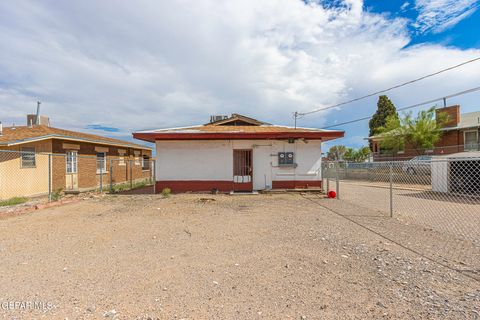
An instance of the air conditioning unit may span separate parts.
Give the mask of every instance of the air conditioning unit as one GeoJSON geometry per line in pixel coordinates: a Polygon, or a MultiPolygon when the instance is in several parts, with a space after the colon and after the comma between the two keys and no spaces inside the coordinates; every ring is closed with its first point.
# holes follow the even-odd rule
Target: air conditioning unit
{"type": "Polygon", "coordinates": [[[228,118],[228,116],[224,115],[212,115],[210,118],[210,123],[217,122],[215,121],[220,121],[228,118]]]}

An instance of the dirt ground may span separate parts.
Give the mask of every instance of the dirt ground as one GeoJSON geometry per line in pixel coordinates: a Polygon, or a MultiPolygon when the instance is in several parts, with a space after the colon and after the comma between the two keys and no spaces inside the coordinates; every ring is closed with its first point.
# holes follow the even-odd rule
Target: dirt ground
{"type": "Polygon", "coordinates": [[[387,233],[398,230],[413,243],[428,242],[435,244],[436,234],[423,230],[409,234],[393,220],[384,217],[364,215],[338,200],[323,199],[315,195],[284,194],[249,196],[204,195],[175,195],[167,199],[152,195],[126,195],[108,196],[0,220],[0,313],[4,318],[91,319],[376,319],[478,319],[480,311],[480,283],[473,278],[444,266],[383,237],[380,229],[387,233]],[[44,310],[21,307],[14,302],[40,302],[47,306],[44,310]],[[340,211],[357,215],[358,220],[336,214],[340,211]]]}

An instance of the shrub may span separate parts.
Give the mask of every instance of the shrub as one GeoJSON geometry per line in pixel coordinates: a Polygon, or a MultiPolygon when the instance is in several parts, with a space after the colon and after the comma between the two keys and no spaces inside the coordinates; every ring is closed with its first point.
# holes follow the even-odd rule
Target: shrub
{"type": "Polygon", "coordinates": [[[1,201],[0,202],[0,206],[11,206],[20,204],[24,203],[28,201],[28,199],[24,197],[15,197],[1,201]]]}
{"type": "Polygon", "coordinates": [[[167,187],[168,188],[164,188],[161,192],[162,196],[166,198],[168,198],[171,194],[171,189],[167,187]]]}
{"type": "Polygon", "coordinates": [[[51,198],[52,201],[57,201],[61,199],[63,195],[62,193],[63,189],[61,188],[60,188],[56,190],[52,193],[51,198]]]}

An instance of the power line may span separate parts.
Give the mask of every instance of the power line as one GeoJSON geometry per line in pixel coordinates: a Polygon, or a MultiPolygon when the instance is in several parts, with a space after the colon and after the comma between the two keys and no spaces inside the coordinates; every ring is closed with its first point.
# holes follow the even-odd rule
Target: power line
{"type": "MultiPolygon", "coordinates": [[[[447,99],[474,92],[480,90],[480,86],[452,94],[442,97],[426,101],[398,109],[396,110],[401,111],[406,110],[418,107],[447,99]]],[[[372,118],[372,116],[368,116],[368,117],[359,118],[352,120],[324,127],[321,129],[326,129],[340,126],[370,119],[372,118]]]]}
{"type": "Polygon", "coordinates": [[[346,101],[337,104],[322,108],[315,109],[311,111],[305,112],[296,112],[294,117],[302,116],[338,107],[347,104],[354,102],[380,94],[395,89],[417,82],[425,79],[445,72],[465,65],[480,60],[480,56],[476,58],[472,59],[453,66],[449,67],[427,75],[396,85],[389,88],[385,89],[379,91],[346,101]]]}

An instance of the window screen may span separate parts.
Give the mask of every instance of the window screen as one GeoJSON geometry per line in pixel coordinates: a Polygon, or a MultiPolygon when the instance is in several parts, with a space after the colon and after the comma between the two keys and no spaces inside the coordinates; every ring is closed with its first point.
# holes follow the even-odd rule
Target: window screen
{"type": "Polygon", "coordinates": [[[97,154],[97,172],[105,172],[106,170],[106,156],[104,152],[100,152],[98,153],[97,154]]]}
{"type": "Polygon", "coordinates": [[[22,158],[22,168],[32,168],[36,166],[35,148],[33,147],[25,147],[21,149],[22,151],[21,160],[22,158]]]}
{"type": "Polygon", "coordinates": [[[477,138],[478,132],[476,131],[466,131],[464,134],[464,150],[467,151],[477,150],[478,148],[478,136],[477,138]]]}
{"type": "Polygon", "coordinates": [[[279,152],[278,155],[278,165],[281,166],[293,166],[294,164],[294,153],[292,152],[279,152]]]}
{"type": "Polygon", "coordinates": [[[150,160],[148,155],[143,155],[142,158],[142,170],[149,170],[150,168],[150,160]]]}
{"type": "Polygon", "coordinates": [[[78,160],[77,159],[77,152],[75,151],[68,151],[66,155],[66,172],[69,173],[77,173],[78,160]]]}

